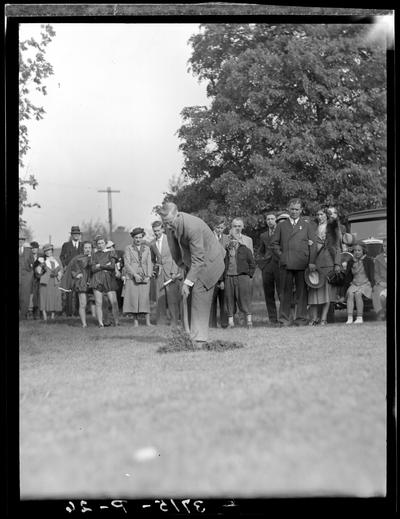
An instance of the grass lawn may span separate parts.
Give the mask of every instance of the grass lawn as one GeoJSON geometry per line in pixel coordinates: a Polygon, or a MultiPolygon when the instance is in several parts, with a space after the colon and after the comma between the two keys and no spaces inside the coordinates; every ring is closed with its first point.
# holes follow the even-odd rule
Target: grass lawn
{"type": "Polygon", "coordinates": [[[253,329],[212,330],[210,339],[224,339],[244,342],[245,348],[222,352],[192,352],[161,354],[156,352],[170,334],[168,326],[133,328],[131,319],[123,318],[121,327],[99,329],[89,316],[87,329],[80,328],[78,318],[61,318],[55,323],[34,321],[20,322],[20,481],[22,498],[138,498],[156,496],[203,498],[232,496],[246,498],[291,495],[295,496],[328,495],[377,496],[386,494],[386,327],[383,322],[367,322],[361,326],[345,326],[342,322],[325,327],[277,328],[267,327],[260,312],[253,329]],[[140,460],[137,451],[152,446],[158,453],[153,459],[140,460]]]}

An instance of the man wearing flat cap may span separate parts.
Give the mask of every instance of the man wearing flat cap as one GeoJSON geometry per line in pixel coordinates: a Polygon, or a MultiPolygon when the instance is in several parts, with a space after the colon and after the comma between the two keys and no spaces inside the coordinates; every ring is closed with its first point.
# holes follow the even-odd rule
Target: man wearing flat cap
{"type": "MultiPolygon", "coordinates": [[[[60,260],[64,269],[67,267],[72,259],[79,254],[83,254],[83,244],[81,240],[81,232],[79,226],[71,226],[71,237],[69,241],[63,243],[60,255],[60,260]]],[[[64,310],[67,316],[75,315],[79,315],[79,302],[74,292],[63,294],[64,302],[64,310]]]]}
{"type": "Polygon", "coordinates": [[[24,233],[20,231],[19,238],[19,299],[20,319],[23,320],[27,319],[28,315],[33,275],[33,266],[34,260],[31,248],[30,248],[29,244],[25,244],[26,237],[24,233]]]}
{"type": "Polygon", "coordinates": [[[190,334],[199,347],[208,340],[208,332],[210,311],[214,289],[224,270],[224,261],[225,251],[209,227],[199,218],[184,212],[180,212],[174,202],[165,203],[158,212],[166,228],[167,237],[172,257],[177,265],[185,270],[185,277],[181,291],[183,298],[190,297],[189,301],[190,334]]]}

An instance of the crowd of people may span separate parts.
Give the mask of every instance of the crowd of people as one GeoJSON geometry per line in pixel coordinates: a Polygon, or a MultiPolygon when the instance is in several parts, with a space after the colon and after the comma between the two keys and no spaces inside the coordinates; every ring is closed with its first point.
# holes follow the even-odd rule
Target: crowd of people
{"type": "Polygon", "coordinates": [[[294,198],[288,202],[287,213],[266,215],[267,231],[261,234],[259,248],[254,252],[253,240],[243,233],[244,219],[234,218],[229,226],[222,216],[211,229],[201,218],[179,211],[174,203],[164,203],[159,211],[159,219],[152,223],[154,238],[149,241],[143,228],[137,227],[131,230],[132,243],[123,251],[116,250],[113,243],[100,234],[91,241],[82,241],[79,226],[71,226],[71,239],[63,244],[59,258],[55,257],[53,244],[45,244],[40,252],[38,242],[31,242],[27,248],[25,235],[20,233],[19,270],[20,319],[38,318],[54,320],[58,314],[79,315],[82,326],[86,328],[88,310],[97,320],[98,326],[119,325],[121,314],[131,316],[135,328],[142,318],[146,326],[154,326],[150,321],[150,301],[156,302],[156,324],[170,324],[176,328],[180,320],[197,343],[207,341],[209,327],[234,328],[240,321],[249,328],[253,326],[252,313],[253,279],[257,266],[261,269],[266,308],[270,325],[278,326],[327,325],[329,314],[339,300],[346,300],[348,317],[346,324],[363,323],[364,302],[371,299],[378,318],[384,319],[386,314],[386,238],[383,244],[383,252],[374,259],[367,255],[364,243],[355,241],[339,221],[336,207],[319,208],[314,220],[302,216],[303,207],[300,199],[294,198]]]}

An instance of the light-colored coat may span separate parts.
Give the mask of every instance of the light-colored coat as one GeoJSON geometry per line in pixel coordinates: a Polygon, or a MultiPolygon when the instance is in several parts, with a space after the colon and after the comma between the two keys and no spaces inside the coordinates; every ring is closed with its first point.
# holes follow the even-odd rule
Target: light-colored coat
{"type": "Polygon", "coordinates": [[[150,242],[150,247],[152,254],[152,259],[154,263],[160,266],[160,269],[158,277],[160,283],[163,284],[166,280],[170,279],[172,275],[179,273],[179,268],[172,258],[171,252],[168,243],[167,237],[164,233],[162,237],[161,248],[161,253],[157,246],[157,240],[155,239],[150,242]]]}
{"type": "Polygon", "coordinates": [[[174,232],[167,228],[167,237],[172,257],[177,265],[188,270],[186,278],[194,283],[198,280],[204,285],[207,290],[216,284],[224,270],[224,261],[225,251],[218,241],[214,234],[204,221],[197,217],[183,212],[179,212],[174,223],[175,228],[174,232]]]}
{"type": "MultiPolygon", "coordinates": [[[[123,273],[131,279],[137,274],[141,271],[139,261],[139,257],[137,252],[132,245],[128,245],[125,250],[124,259],[124,266],[123,273]]],[[[142,256],[142,266],[145,276],[150,277],[152,274],[152,264],[150,250],[149,246],[145,245],[142,256]]]]}
{"type": "Polygon", "coordinates": [[[135,282],[134,275],[143,273],[147,277],[151,277],[153,269],[149,245],[144,246],[142,254],[142,263],[140,266],[138,253],[132,245],[128,245],[125,250],[124,259],[124,264],[123,273],[126,277],[123,293],[124,298],[123,307],[123,313],[150,313],[150,282],[143,284],[135,282]]]}

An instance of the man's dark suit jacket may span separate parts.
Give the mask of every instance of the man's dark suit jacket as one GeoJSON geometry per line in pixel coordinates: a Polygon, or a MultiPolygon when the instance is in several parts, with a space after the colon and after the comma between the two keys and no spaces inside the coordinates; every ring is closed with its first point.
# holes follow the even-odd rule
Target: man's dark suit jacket
{"type": "Polygon", "coordinates": [[[289,219],[283,221],[277,224],[272,240],[271,244],[279,257],[280,266],[288,270],[305,270],[309,263],[314,263],[316,255],[316,249],[315,236],[313,230],[313,226],[301,217],[297,220],[297,224],[293,227],[289,219]]]}
{"type": "Polygon", "coordinates": [[[62,249],[60,255],[60,260],[63,266],[64,267],[65,267],[69,264],[72,259],[73,258],[79,254],[83,254],[83,244],[80,240],[79,243],[78,248],[75,248],[73,244],[71,239],[70,241],[66,242],[62,245],[62,249]]]}
{"type": "Polygon", "coordinates": [[[278,265],[278,257],[272,245],[272,241],[274,233],[270,235],[268,230],[260,235],[260,239],[261,243],[258,251],[260,258],[258,262],[260,269],[262,270],[266,267],[270,268],[278,265]]]}

